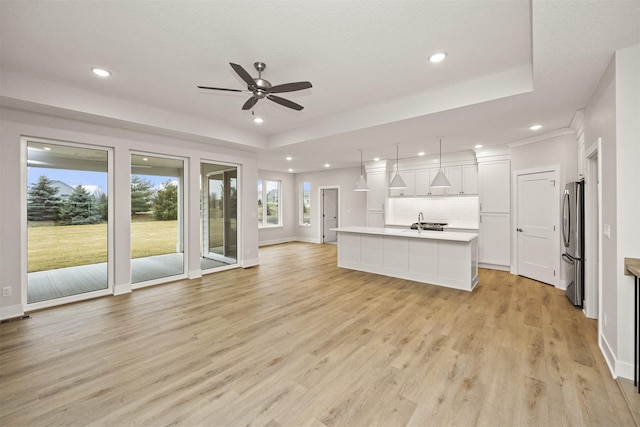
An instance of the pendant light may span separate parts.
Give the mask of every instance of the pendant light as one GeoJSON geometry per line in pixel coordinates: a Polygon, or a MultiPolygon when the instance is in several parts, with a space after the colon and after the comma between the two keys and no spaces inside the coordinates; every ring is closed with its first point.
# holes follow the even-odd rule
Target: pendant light
{"type": "Polygon", "coordinates": [[[389,186],[389,189],[403,189],[407,188],[407,187],[401,176],[399,174],[399,161],[398,150],[399,144],[396,144],[397,157],[396,166],[396,173],[391,182],[389,186]]]}
{"type": "Polygon", "coordinates": [[[442,188],[451,187],[451,185],[444,173],[442,167],[442,138],[440,138],[440,165],[439,170],[433,180],[430,186],[432,188],[442,188]]]}
{"type": "Polygon", "coordinates": [[[362,158],[362,154],[363,150],[359,148],[361,160],[360,161],[360,168],[361,174],[359,179],[356,184],[356,186],[353,191],[368,191],[370,190],[366,181],[364,177],[364,171],[362,158]]]}

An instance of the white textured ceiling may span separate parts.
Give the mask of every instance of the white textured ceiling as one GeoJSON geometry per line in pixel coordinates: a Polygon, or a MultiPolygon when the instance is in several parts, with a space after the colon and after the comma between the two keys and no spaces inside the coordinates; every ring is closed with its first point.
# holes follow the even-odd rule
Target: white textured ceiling
{"type": "Polygon", "coordinates": [[[531,137],[530,123],[544,122],[543,133],[567,127],[576,110],[584,107],[615,50],[640,43],[640,2],[636,0],[582,1],[275,1],[0,1],[0,95],[4,105],[46,107],[47,112],[147,129],[161,133],[176,132],[216,144],[223,144],[258,153],[260,168],[285,171],[290,167],[296,171],[319,170],[326,161],[334,167],[355,166],[359,161],[359,148],[363,148],[365,159],[395,156],[395,144],[400,144],[401,157],[412,157],[420,150],[437,153],[437,136],[444,136],[443,152],[467,150],[477,143],[500,145],[531,137]],[[309,80],[314,88],[281,95],[306,107],[299,113],[263,99],[253,110],[266,120],[260,127],[252,122],[250,112],[240,110],[247,94],[201,91],[195,85],[245,89],[245,85],[227,63],[237,62],[253,75],[256,60],[268,64],[263,76],[273,84],[309,80]],[[92,66],[103,66],[114,73],[109,79],[96,79],[89,71],[92,66]],[[434,66],[426,57],[438,51],[448,52],[446,61],[434,66]],[[291,163],[283,159],[287,154],[295,157],[291,163]]]}

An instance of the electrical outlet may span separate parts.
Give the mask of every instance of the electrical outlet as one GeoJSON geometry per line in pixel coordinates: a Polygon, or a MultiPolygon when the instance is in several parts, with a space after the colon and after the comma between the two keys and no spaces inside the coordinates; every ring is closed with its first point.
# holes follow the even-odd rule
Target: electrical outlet
{"type": "Polygon", "coordinates": [[[12,294],[12,288],[10,287],[3,287],[2,290],[2,296],[4,297],[11,296],[12,294]]]}

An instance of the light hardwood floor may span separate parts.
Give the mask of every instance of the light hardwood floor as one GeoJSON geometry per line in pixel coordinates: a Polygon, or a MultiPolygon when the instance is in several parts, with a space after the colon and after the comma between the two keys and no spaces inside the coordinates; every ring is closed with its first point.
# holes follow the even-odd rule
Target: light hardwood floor
{"type": "Polygon", "coordinates": [[[571,306],[564,294],[553,287],[503,272],[481,270],[479,286],[472,293],[336,268],[336,246],[296,243],[260,248],[260,267],[226,271],[191,280],[142,289],[123,296],[102,298],[32,313],[32,318],[0,325],[0,426],[82,425],[139,426],[185,425],[224,426],[438,426],[442,425],[537,426],[630,426],[635,424],[616,383],[612,378],[596,345],[596,323],[571,306]]]}

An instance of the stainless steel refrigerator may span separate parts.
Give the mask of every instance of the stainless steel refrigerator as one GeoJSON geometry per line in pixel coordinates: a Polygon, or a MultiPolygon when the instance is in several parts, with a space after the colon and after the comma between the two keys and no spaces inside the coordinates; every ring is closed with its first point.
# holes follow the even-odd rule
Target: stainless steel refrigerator
{"type": "Polygon", "coordinates": [[[576,306],[582,307],[583,303],[584,285],[584,181],[567,182],[564,192],[562,206],[562,234],[564,246],[564,252],[561,257],[565,264],[565,279],[567,287],[566,294],[570,301],[576,306]]]}

